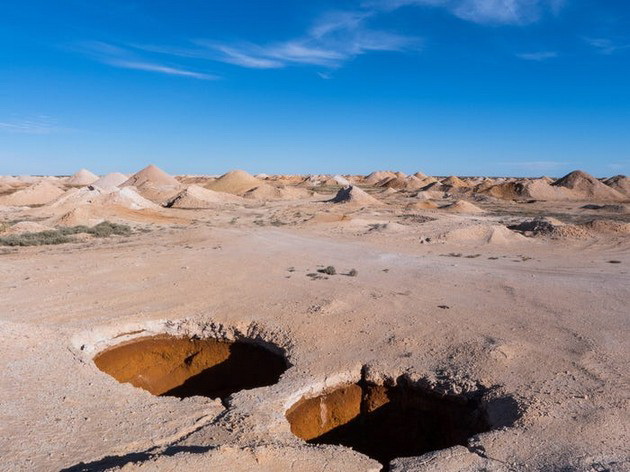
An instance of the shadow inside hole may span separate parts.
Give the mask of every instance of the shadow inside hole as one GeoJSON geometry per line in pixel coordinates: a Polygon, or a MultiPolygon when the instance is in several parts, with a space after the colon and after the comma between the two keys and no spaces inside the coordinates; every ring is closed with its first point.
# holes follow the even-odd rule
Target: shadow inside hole
{"type": "Polygon", "coordinates": [[[458,445],[466,445],[470,436],[491,430],[490,425],[478,399],[443,397],[408,385],[384,386],[361,382],[353,385],[346,385],[314,398],[302,399],[288,410],[286,416],[295,435],[313,444],[326,444],[347,446],[380,462],[386,466],[393,459],[399,457],[419,456],[428,452],[458,445]]]}
{"type": "Polygon", "coordinates": [[[134,340],[108,349],[96,356],[93,360],[99,369],[115,378],[120,382],[127,383],[146,390],[155,395],[183,398],[194,396],[203,396],[223,399],[235,392],[275,384],[288,366],[283,357],[263,347],[245,342],[229,342],[210,339],[194,339],[162,335],[134,340]]]}

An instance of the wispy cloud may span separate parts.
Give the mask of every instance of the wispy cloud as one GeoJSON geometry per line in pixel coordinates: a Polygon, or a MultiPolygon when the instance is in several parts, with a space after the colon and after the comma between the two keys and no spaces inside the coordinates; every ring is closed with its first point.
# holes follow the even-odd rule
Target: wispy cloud
{"type": "Polygon", "coordinates": [[[369,11],[346,11],[330,13],[321,17],[303,36],[283,41],[263,44],[243,43],[225,43],[203,40],[194,41],[199,46],[204,47],[214,54],[214,60],[249,68],[258,68],[263,69],[280,68],[292,65],[314,65],[329,68],[335,68],[356,57],[374,51],[401,51],[419,45],[418,38],[373,29],[368,26],[367,21],[374,13],[369,11]]]}
{"type": "Polygon", "coordinates": [[[107,65],[118,68],[145,71],[175,76],[186,77],[202,80],[214,80],[219,78],[217,76],[195,71],[173,64],[164,64],[156,61],[148,60],[140,56],[132,49],[101,41],[89,41],[75,45],[72,49],[80,52],[86,55],[92,59],[107,65]]]}
{"type": "Polygon", "coordinates": [[[559,57],[558,56],[558,53],[551,51],[539,51],[541,52],[522,53],[515,55],[521,59],[531,61],[543,61],[559,57]]]}
{"type": "Polygon", "coordinates": [[[58,126],[55,121],[49,115],[37,115],[37,116],[26,118],[13,118],[6,120],[0,122],[0,131],[19,134],[42,135],[52,134],[59,131],[63,131],[64,129],[58,126]]]}
{"type": "Polygon", "coordinates": [[[538,21],[547,10],[557,15],[565,0],[368,0],[363,4],[367,7],[394,10],[406,6],[422,6],[443,7],[460,19],[481,24],[528,24],[538,21]]]}
{"type": "Polygon", "coordinates": [[[619,44],[610,39],[604,38],[584,38],[584,40],[587,44],[596,49],[599,53],[607,55],[611,55],[621,50],[630,48],[630,44],[619,44]]]}

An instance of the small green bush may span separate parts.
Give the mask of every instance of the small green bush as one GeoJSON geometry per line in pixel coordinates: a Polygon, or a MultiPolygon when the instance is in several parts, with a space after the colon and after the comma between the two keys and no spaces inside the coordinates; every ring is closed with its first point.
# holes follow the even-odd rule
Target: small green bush
{"type": "Polygon", "coordinates": [[[71,227],[64,227],[52,230],[34,233],[25,233],[0,237],[0,245],[9,246],[30,246],[51,245],[67,243],[74,240],[71,236],[82,233],[93,235],[95,237],[102,238],[114,235],[128,236],[132,233],[132,229],[127,225],[114,223],[105,221],[93,227],[89,227],[82,225],[71,227]]]}

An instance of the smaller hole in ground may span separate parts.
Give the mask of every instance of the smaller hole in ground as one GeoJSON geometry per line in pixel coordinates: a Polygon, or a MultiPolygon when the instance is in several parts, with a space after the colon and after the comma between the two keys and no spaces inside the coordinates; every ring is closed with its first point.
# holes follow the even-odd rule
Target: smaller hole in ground
{"type": "Polygon", "coordinates": [[[221,341],[213,339],[195,339],[165,335],[158,336],[141,338],[112,347],[96,355],[94,361],[98,368],[122,383],[128,383],[160,396],[172,396],[183,398],[197,395],[223,399],[238,391],[276,384],[287,367],[286,360],[281,356],[261,346],[241,341],[233,342],[221,341]]]}
{"type": "Polygon", "coordinates": [[[384,464],[386,468],[391,460],[398,457],[418,456],[428,452],[458,445],[465,445],[470,437],[491,429],[479,401],[464,397],[441,397],[432,392],[401,383],[395,386],[376,385],[362,381],[356,384],[344,385],[313,398],[302,398],[287,411],[286,416],[295,435],[313,444],[326,444],[347,446],[384,464]]]}

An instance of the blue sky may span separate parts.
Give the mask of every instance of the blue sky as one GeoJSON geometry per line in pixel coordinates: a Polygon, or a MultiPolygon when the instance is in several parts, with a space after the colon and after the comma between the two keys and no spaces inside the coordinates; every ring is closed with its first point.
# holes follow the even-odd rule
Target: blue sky
{"type": "Polygon", "coordinates": [[[134,171],[152,162],[172,173],[220,173],[235,168],[268,173],[363,173],[383,168],[440,175],[560,175],[577,168],[599,175],[630,173],[630,3],[625,0],[455,0],[259,1],[165,0],[3,0],[0,4],[0,174],[68,174],[84,166],[98,173],[134,171]]]}

